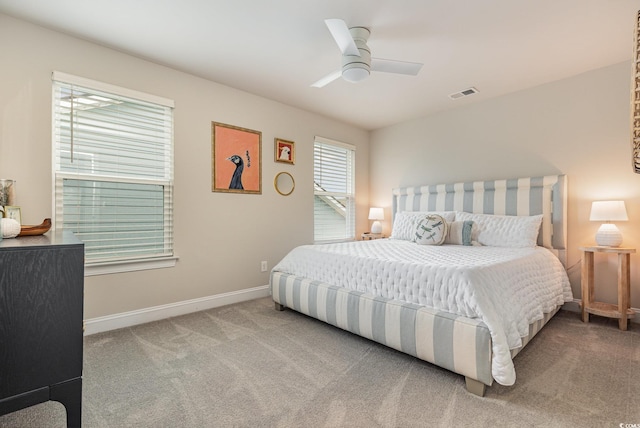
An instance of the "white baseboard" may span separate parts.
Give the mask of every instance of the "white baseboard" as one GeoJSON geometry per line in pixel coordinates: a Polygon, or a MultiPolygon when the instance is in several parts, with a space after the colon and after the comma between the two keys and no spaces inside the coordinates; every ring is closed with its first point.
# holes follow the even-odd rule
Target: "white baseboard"
{"type": "MultiPolygon", "coordinates": [[[[84,320],[84,334],[89,335],[145,323],[213,308],[269,296],[270,292],[268,285],[195,299],[127,312],[84,320]]],[[[576,299],[563,305],[563,309],[573,312],[580,312],[580,299],[576,299]]],[[[634,308],[636,316],[630,319],[631,322],[640,323],[640,310],[634,308]]]]}
{"type": "Polygon", "coordinates": [[[270,292],[268,285],[248,289],[215,295],[158,306],[127,312],[84,320],[84,335],[88,335],[150,322],[227,305],[269,296],[270,292]]]}
{"type": "MultiPolygon", "coordinates": [[[[576,312],[581,313],[581,299],[575,299],[574,297],[573,301],[565,303],[562,308],[563,309],[572,312],[576,312]]],[[[630,308],[635,311],[635,315],[633,318],[629,318],[629,321],[635,323],[640,323],[640,309],[634,308],[630,308]]]]}

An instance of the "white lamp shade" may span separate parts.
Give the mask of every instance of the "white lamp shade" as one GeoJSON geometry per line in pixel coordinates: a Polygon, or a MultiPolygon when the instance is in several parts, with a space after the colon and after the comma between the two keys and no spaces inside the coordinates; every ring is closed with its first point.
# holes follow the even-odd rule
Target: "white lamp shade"
{"type": "Polygon", "coordinates": [[[368,219],[374,221],[371,228],[371,233],[378,234],[382,233],[382,226],[380,220],[384,220],[384,213],[383,208],[375,207],[370,207],[368,219]]]}
{"type": "Polygon", "coordinates": [[[627,221],[628,219],[624,201],[593,201],[590,216],[590,221],[627,221]]]}
{"type": "Polygon", "coordinates": [[[623,240],[623,236],[615,224],[608,222],[619,221],[627,221],[628,219],[624,201],[593,201],[590,216],[590,221],[601,221],[606,222],[600,226],[595,236],[596,243],[601,246],[617,247],[621,245],[623,240]]]}
{"type": "Polygon", "coordinates": [[[383,208],[374,207],[370,207],[368,219],[371,220],[384,220],[384,213],[383,208]]]}

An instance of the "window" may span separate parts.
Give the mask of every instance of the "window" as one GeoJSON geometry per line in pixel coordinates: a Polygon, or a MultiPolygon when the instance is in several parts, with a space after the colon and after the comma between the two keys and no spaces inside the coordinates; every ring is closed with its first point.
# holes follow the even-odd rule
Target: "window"
{"type": "Polygon", "coordinates": [[[316,136],[314,144],[314,242],[347,240],[355,238],[355,189],[354,180],[355,150],[354,146],[325,139],[316,136]]]}
{"type": "Polygon", "coordinates": [[[172,223],[173,161],[173,101],[61,73],[53,72],[53,132],[55,199],[54,220],[55,227],[73,231],[85,244],[85,263],[87,268],[100,267],[86,270],[87,275],[174,265],[172,223]]]}

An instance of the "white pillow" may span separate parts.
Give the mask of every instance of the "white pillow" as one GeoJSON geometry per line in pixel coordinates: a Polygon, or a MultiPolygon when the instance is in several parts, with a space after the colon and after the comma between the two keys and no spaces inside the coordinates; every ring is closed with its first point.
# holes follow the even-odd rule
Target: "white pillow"
{"type": "Polygon", "coordinates": [[[461,212],[456,212],[456,220],[460,221],[471,220],[477,224],[477,237],[472,236],[472,240],[477,240],[481,245],[503,247],[536,247],[537,241],[540,226],[542,219],[542,214],[531,216],[513,216],[480,214],[476,214],[461,212]]]}
{"type": "Polygon", "coordinates": [[[444,243],[445,244],[462,245],[469,246],[474,244],[472,238],[477,227],[473,221],[468,220],[464,221],[454,221],[448,223],[448,231],[444,243]]]}
{"type": "Polygon", "coordinates": [[[448,224],[442,216],[435,214],[428,214],[418,221],[415,232],[415,243],[422,245],[441,245],[447,236],[448,224]]]}
{"type": "Polygon", "coordinates": [[[391,237],[389,238],[403,240],[414,241],[417,224],[417,222],[429,214],[435,214],[439,215],[449,222],[453,221],[455,218],[455,212],[453,211],[434,212],[414,211],[403,211],[395,214],[391,237]]]}

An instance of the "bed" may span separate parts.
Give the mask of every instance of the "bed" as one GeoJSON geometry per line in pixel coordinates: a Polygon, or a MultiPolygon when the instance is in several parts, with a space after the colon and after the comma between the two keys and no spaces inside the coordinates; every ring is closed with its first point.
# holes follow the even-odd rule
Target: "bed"
{"type": "Polygon", "coordinates": [[[390,239],[303,246],[293,249],[270,273],[270,289],[277,310],[292,309],[464,376],[469,392],[482,396],[495,381],[503,385],[515,384],[513,359],[567,301],[573,300],[564,265],[566,260],[566,175],[555,175],[504,180],[468,182],[400,188],[392,190],[393,230],[390,239]]]}

